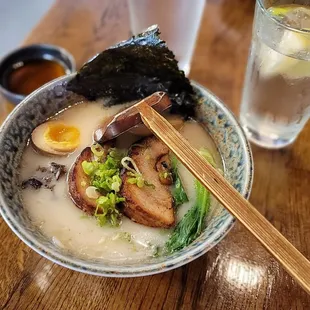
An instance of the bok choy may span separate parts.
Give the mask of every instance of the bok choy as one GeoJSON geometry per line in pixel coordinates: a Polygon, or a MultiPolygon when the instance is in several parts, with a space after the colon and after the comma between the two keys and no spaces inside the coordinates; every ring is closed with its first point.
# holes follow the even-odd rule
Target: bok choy
{"type": "Polygon", "coordinates": [[[183,204],[184,203],[189,201],[189,200],[184,188],[178,172],[178,161],[175,155],[171,155],[171,165],[173,178],[174,182],[172,192],[173,197],[174,201],[174,206],[177,207],[183,204]]]}
{"type": "MultiPolygon", "coordinates": [[[[179,250],[187,246],[197,238],[202,232],[205,226],[205,218],[209,210],[211,202],[211,196],[209,191],[197,180],[195,180],[196,198],[195,204],[191,208],[185,215],[177,225],[169,239],[166,244],[167,251],[171,253],[179,250]]],[[[212,156],[207,150],[203,149],[200,153],[211,165],[216,165],[212,156]]]]}

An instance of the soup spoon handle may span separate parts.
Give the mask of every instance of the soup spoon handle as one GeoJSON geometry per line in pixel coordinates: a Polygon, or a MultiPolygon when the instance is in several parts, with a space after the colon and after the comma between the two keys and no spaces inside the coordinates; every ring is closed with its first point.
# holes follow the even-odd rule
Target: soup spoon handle
{"type": "Polygon", "coordinates": [[[198,151],[191,146],[173,126],[151,107],[143,101],[135,105],[138,111],[139,111],[143,122],[158,138],[164,142],[184,165],[217,199],[224,207],[244,225],[279,262],[306,291],[310,294],[310,263],[281,233],[262,215],[215,169],[204,159],[200,155],[198,151]]]}

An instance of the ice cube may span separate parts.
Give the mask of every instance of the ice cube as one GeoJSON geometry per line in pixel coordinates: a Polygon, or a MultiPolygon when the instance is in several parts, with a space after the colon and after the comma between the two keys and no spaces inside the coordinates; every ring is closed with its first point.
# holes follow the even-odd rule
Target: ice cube
{"type": "Polygon", "coordinates": [[[310,29],[310,7],[304,7],[300,6],[292,9],[288,11],[282,19],[282,22],[287,25],[294,28],[299,29],[310,29]]]}

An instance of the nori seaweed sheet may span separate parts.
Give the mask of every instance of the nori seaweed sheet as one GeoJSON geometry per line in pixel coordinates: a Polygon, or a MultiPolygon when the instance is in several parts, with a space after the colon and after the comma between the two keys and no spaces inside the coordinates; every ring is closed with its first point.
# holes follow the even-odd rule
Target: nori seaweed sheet
{"type": "Polygon", "coordinates": [[[196,101],[194,91],[189,81],[185,76],[183,71],[179,70],[177,61],[172,51],[169,50],[164,41],[160,39],[160,33],[157,26],[152,26],[142,33],[118,44],[100,53],[88,63],[84,64],[75,77],[67,84],[67,89],[83,96],[90,100],[94,100],[105,97],[110,99],[107,105],[112,105],[142,99],[157,91],[164,91],[168,94],[172,102],[171,112],[181,114],[186,117],[190,116],[194,116],[196,101]]]}

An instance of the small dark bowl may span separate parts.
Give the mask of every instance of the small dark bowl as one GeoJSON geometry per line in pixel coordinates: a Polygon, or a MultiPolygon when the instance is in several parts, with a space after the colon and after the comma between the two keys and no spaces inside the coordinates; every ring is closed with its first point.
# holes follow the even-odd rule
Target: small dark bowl
{"type": "Polygon", "coordinates": [[[73,57],[69,52],[64,49],[60,47],[46,44],[36,44],[19,48],[6,55],[0,62],[0,93],[7,99],[12,103],[17,104],[23,100],[26,96],[19,94],[14,93],[8,90],[5,85],[6,85],[8,75],[8,71],[12,66],[21,62],[37,59],[41,59],[52,60],[59,62],[65,68],[66,74],[69,74],[75,72],[75,61],[73,57]]]}

